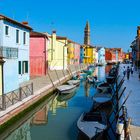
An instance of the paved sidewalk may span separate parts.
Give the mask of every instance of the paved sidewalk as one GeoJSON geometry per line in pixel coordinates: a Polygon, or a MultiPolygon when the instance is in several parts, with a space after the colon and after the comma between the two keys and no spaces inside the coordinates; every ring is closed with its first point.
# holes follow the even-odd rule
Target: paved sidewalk
{"type": "MultiPolygon", "coordinates": [[[[138,72],[136,71],[135,70],[132,76],[130,73],[130,78],[128,81],[126,76],[125,79],[124,86],[126,86],[126,89],[125,94],[128,94],[131,89],[132,91],[132,92],[126,103],[127,108],[129,117],[133,118],[132,119],[132,123],[133,125],[131,127],[131,132],[132,140],[139,140],[140,138],[140,127],[136,127],[139,126],[140,126],[140,82],[138,78],[138,72]]],[[[131,65],[125,64],[121,64],[121,69],[124,65],[126,67],[131,65]]],[[[121,72],[122,74],[122,71],[121,72]]]]}

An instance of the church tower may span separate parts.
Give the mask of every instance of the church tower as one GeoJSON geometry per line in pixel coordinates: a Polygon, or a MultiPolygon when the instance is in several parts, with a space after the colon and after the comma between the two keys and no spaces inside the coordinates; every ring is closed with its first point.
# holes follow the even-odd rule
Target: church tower
{"type": "Polygon", "coordinates": [[[90,29],[89,22],[87,21],[84,32],[84,44],[86,45],[90,45],[90,29]]]}

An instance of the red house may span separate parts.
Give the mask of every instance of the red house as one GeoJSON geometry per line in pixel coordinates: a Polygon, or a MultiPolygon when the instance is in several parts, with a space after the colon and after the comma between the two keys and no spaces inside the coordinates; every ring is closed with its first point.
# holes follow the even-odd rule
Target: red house
{"type": "Polygon", "coordinates": [[[46,75],[48,68],[47,50],[48,45],[49,41],[48,37],[45,34],[37,32],[31,32],[30,35],[30,75],[31,77],[36,76],[41,76],[46,75]]]}

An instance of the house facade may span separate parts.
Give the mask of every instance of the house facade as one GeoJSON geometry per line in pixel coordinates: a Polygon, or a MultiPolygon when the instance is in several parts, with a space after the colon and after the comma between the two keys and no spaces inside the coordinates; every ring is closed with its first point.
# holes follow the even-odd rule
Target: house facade
{"type": "Polygon", "coordinates": [[[98,52],[98,64],[105,64],[106,63],[105,58],[105,48],[103,47],[99,47],[97,48],[98,52]]]}
{"type": "Polygon", "coordinates": [[[25,25],[14,20],[5,16],[1,15],[0,16],[0,47],[2,54],[2,55],[4,58],[5,63],[4,64],[3,70],[4,88],[4,93],[6,93],[13,90],[18,88],[20,83],[29,80],[29,36],[30,30],[33,30],[27,25],[25,25]]]}
{"type": "Polygon", "coordinates": [[[67,69],[68,63],[67,57],[68,39],[66,37],[56,36],[56,31],[54,31],[53,30],[52,35],[48,35],[49,39],[49,44],[47,52],[48,50],[48,61],[49,69],[54,70],[54,69],[58,70],[67,69]]]}
{"type": "Polygon", "coordinates": [[[68,65],[74,64],[74,60],[75,52],[75,47],[73,42],[69,40],[68,43],[68,47],[67,51],[68,49],[67,53],[68,53],[67,55],[68,59],[67,57],[68,62],[68,65]]]}
{"type": "Polygon", "coordinates": [[[80,63],[80,47],[81,45],[77,43],[74,42],[74,61],[75,59],[74,63],[75,65],[79,65],[80,63]]]}
{"type": "Polygon", "coordinates": [[[84,63],[84,50],[83,46],[80,46],[80,63],[84,63]]]}
{"type": "Polygon", "coordinates": [[[49,40],[48,42],[48,36],[45,34],[37,32],[31,32],[30,35],[30,75],[31,77],[38,76],[42,76],[46,75],[48,68],[48,57],[47,52],[49,40]]]}
{"type": "Polygon", "coordinates": [[[113,63],[122,62],[123,60],[123,52],[121,48],[106,48],[105,51],[105,59],[107,63],[113,63]]]}
{"type": "Polygon", "coordinates": [[[87,64],[88,63],[89,64],[93,64],[93,46],[89,45],[83,45],[84,51],[84,63],[87,64]]]}

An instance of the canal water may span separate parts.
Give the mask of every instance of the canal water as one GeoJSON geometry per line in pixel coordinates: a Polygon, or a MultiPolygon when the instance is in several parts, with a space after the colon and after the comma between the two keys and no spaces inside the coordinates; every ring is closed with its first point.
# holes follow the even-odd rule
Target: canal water
{"type": "MultiPolygon", "coordinates": [[[[77,87],[76,91],[72,93],[67,96],[63,96],[61,95],[55,94],[48,98],[43,106],[35,111],[35,113],[24,121],[25,122],[20,125],[16,125],[19,126],[12,132],[11,132],[5,140],[75,140],[79,139],[78,136],[77,121],[82,112],[90,110],[91,107],[93,102],[92,100],[92,96],[93,96],[95,92],[95,88],[91,85],[86,83],[85,81],[81,81],[80,85],[81,86],[77,87]]],[[[105,78],[105,73],[109,72],[110,68],[110,66],[108,67],[99,67],[95,69],[94,74],[96,74],[97,75],[99,80],[104,80],[105,78]]]]}

